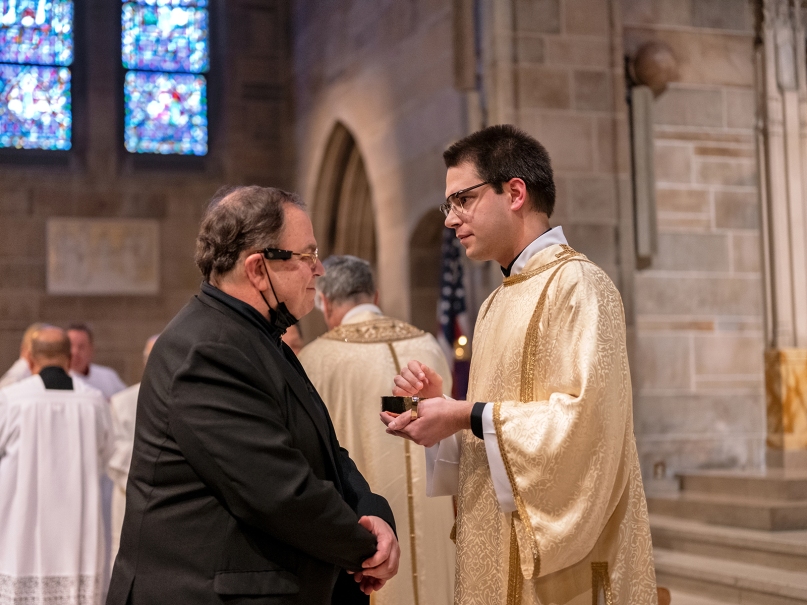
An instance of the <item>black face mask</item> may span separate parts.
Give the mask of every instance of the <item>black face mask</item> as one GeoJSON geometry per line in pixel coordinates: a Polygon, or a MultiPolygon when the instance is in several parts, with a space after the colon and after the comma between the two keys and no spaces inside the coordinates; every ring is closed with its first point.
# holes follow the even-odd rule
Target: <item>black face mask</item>
{"type": "Polygon", "coordinates": [[[275,298],[278,303],[275,309],[270,306],[262,291],[259,292],[269,310],[269,320],[272,325],[280,331],[281,335],[291,326],[300,321],[289,311],[284,302],[280,302],[273,287],[266,262],[263,261],[270,287],[275,298]]]}

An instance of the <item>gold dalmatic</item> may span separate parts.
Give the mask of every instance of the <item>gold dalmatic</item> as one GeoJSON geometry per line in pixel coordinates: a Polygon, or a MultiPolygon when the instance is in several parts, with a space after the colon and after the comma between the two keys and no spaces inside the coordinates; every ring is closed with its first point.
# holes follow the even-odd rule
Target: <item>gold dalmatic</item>
{"type": "Polygon", "coordinates": [[[501,512],[493,485],[484,442],[465,430],[461,445],[457,532],[457,581],[454,601],[459,605],[598,605],[656,604],[657,600],[650,531],[633,430],[631,389],[625,340],[624,316],[618,291],[601,269],[567,246],[554,245],[533,256],[522,274],[506,279],[484,304],[476,325],[468,400],[494,402],[493,416],[497,439],[517,509],[511,513],[501,512]]]}
{"type": "Polygon", "coordinates": [[[423,452],[408,441],[387,435],[379,418],[381,396],[392,394],[393,379],[402,366],[414,358],[426,364],[443,376],[445,389],[451,390],[450,372],[442,352],[434,337],[404,322],[369,312],[362,312],[308,345],[300,354],[300,361],[329,409],[340,444],[347,449],[373,490],[386,498],[393,509],[401,551],[399,573],[379,592],[373,595],[373,605],[448,605],[452,602],[455,565],[455,547],[448,537],[454,521],[453,505],[450,497],[430,498],[425,497],[426,472],[423,452]]]}

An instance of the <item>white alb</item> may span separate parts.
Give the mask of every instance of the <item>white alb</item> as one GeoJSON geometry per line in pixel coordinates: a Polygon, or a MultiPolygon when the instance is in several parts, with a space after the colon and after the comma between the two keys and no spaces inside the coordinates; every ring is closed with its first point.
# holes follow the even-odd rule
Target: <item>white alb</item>
{"type": "Polygon", "coordinates": [[[105,559],[99,485],[99,477],[104,473],[112,448],[111,420],[108,406],[102,393],[74,377],[74,390],[48,390],[37,374],[0,390],[0,605],[95,605],[101,603],[102,575],[105,559]]]}

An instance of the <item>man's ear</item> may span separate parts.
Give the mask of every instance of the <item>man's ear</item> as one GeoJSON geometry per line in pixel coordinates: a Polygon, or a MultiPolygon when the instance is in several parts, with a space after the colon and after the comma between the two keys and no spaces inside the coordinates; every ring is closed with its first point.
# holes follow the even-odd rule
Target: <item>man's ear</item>
{"type": "Polygon", "coordinates": [[[503,184],[505,191],[509,193],[511,197],[510,209],[514,211],[528,208],[528,193],[526,184],[521,178],[514,178],[503,184]]]}
{"type": "Polygon", "coordinates": [[[259,290],[263,291],[269,288],[265,265],[262,256],[258,253],[254,253],[247,257],[244,262],[244,268],[246,276],[252,286],[259,290]]]}
{"type": "Polygon", "coordinates": [[[23,356],[32,375],[38,373],[34,370],[38,369],[29,349],[23,356]]]}
{"type": "Polygon", "coordinates": [[[373,297],[373,304],[377,306],[378,306],[379,298],[379,292],[380,291],[376,290],[373,297]]]}

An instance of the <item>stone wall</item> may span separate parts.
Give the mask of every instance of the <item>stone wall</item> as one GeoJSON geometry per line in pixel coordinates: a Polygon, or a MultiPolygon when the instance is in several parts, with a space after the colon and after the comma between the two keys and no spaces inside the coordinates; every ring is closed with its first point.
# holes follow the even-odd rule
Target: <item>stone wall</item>
{"type": "MultiPolygon", "coordinates": [[[[327,147],[339,124],[347,130],[361,156],[374,209],[381,304],[388,313],[429,326],[431,311],[420,308],[435,296],[427,281],[437,279],[435,247],[440,228],[425,228],[445,193],[441,154],[447,145],[483,124],[513,122],[526,129],[546,145],[554,162],[559,197],[552,224],[562,224],[571,244],[603,267],[620,287],[626,307],[635,394],[636,432],[645,473],[663,459],[669,471],[704,466],[760,466],[763,456],[762,298],[759,211],[754,131],[753,12],[745,0],[387,0],[214,2],[212,9],[218,28],[211,81],[211,154],[200,165],[136,161],[122,151],[118,5],[85,0],[78,30],[84,49],[77,58],[76,147],[67,163],[45,162],[1,154],[0,161],[0,369],[14,362],[22,330],[32,321],[91,321],[98,336],[98,361],[116,367],[130,384],[139,378],[142,341],[165,324],[198,288],[200,277],[192,261],[193,242],[204,201],[223,183],[273,184],[300,191],[316,217],[319,179],[328,166],[327,147]],[[161,288],[157,296],[52,296],[45,291],[45,224],[49,217],[152,218],[161,225],[161,288]],[[649,39],[668,43],[680,63],[680,78],[654,103],[659,251],[648,269],[635,269],[628,116],[623,61],[649,39]]],[[[496,269],[472,268],[477,299],[499,281],[496,269]]],[[[312,319],[305,324],[309,340],[323,327],[312,319]]]]}
{"type": "Polygon", "coordinates": [[[650,473],[655,462],[664,461],[669,474],[679,469],[705,467],[759,467],[764,457],[763,347],[761,261],[755,139],[754,46],[754,16],[750,2],[730,0],[516,0],[510,9],[506,3],[486,2],[485,90],[489,123],[515,121],[545,144],[553,160],[558,190],[557,208],[552,224],[562,224],[571,244],[603,267],[614,279],[625,302],[635,395],[635,427],[645,474],[650,473]],[[659,237],[657,254],[648,269],[636,269],[631,191],[624,58],[652,39],[668,43],[679,62],[680,76],[655,103],[655,164],[659,237]]]}
{"type": "MultiPolygon", "coordinates": [[[[505,121],[508,114],[546,146],[552,159],[557,189],[556,211],[551,220],[553,225],[562,225],[570,244],[605,269],[629,300],[632,261],[619,246],[626,238],[630,243],[630,224],[627,234],[621,233],[620,222],[629,212],[629,173],[628,130],[619,28],[612,4],[604,0],[517,0],[514,5],[513,23],[514,39],[512,108],[499,107],[489,121],[505,121]]],[[[505,20],[502,15],[491,19],[505,20]]]]}
{"type": "Polygon", "coordinates": [[[636,399],[636,431],[645,474],[655,462],[664,461],[669,472],[686,468],[711,467],[759,467],[764,461],[763,324],[758,181],[755,156],[754,25],[751,4],[737,0],[700,0],[689,3],[675,0],[622,0],[625,52],[631,57],[644,42],[657,39],[670,45],[680,65],[680,79],[655,101],[655,165],[659,237],[658,252],[650,267],[635,275],[636,339],[632,368],[636,399]]]}
{"type": "Polygon", "coordinates": [[[214,39],[212,70],[210,76],[210,154],[202,163],[173,162],[171,158],[152,158],[146,163],[125,153],[122,146],[122,75],[119,66],[120,3],[89,0],[78,4],[76,32],[79,51],[73,68],[76,87],[74,100],[75,146],[66,162],[55,162],[45,154],[3,154],[0,163],[0,373],[17,358],[22,330],[36,320],[62,325],[85,320],[96,330],[96,361],[114,367],[129,385],[140,379],[142,346],[148,336],[159,331],[198,289],[201,277],[191,258],[200,214],[211,194],[222,185],[252,183],[293,187],[294,146],[291,119],[288,9],[281,0],[217,1],[211,5],[214,39]],[[53,296],[46,293],[46,220],[52,217],[150,218],[160,221],[160,293],[155,296],[53,296]]]}
{"type": "MultiPolygon", "coordinates": [[[[414,229],[423,216],[438,205],[444,196],[445,176],[441,153],[449,144],[466,133],[463,98],[454,86],[452,1],[448,0],[351,0],[338,3],[302,0],[295,3],[294,28],[295,85],[297,117],[296,132],[298,154],[297,185],[316,213],[320,210],[315,198],[329,140],[338,123],[351,133],[361,154],[369,182],[376,223],[378,272],[381,306],[388,314],[405,319],[411,319],[409,248],[414,229]]],[[[311,318],[303,324],[309,339],[324,328],[311,318]]],[[[420,327],[433,330],[437,321],[420,327]]]]}
{"type": "MultiPolygon", "coordinates": [[[[323,3],[303,0],[295,5],[295,68],[299,188],[311,199],[322,167],[324,150],[337,121],[353,133],[367,168],[376,216],[382,303],[389,313],[406,318],[423,317],[407,295],[409,242],[419,219],[442,198],[443,174],[440,152],[448,143],[483,124],[514,122],[544,142],[553,160],[558,193],[553,224],[562,224],[570,243],[604,268],[618,285],[625,303],[635,392],[636,430],[645,473],[662,460],[670,471],[703,466],[760,466],[763,457],[762,332],[759,214],[754,136],[753,15],[750,4],[741,0],[598,0],[432,1],[323,3]],[[679,61],[680,78],[654,103],[659,251],[649,268],[637,270],[635,257],[628,116],[623,59],[651,39],[668,43],[679,61]],[[478,39],[478,64],[473,66],[474,52],[459,42],[478,39]],[[461,30],[469,14],[474,14],[472,29],[461,30]]],[[[489,288],[498,278],[481,282],[489,288]]]]}

